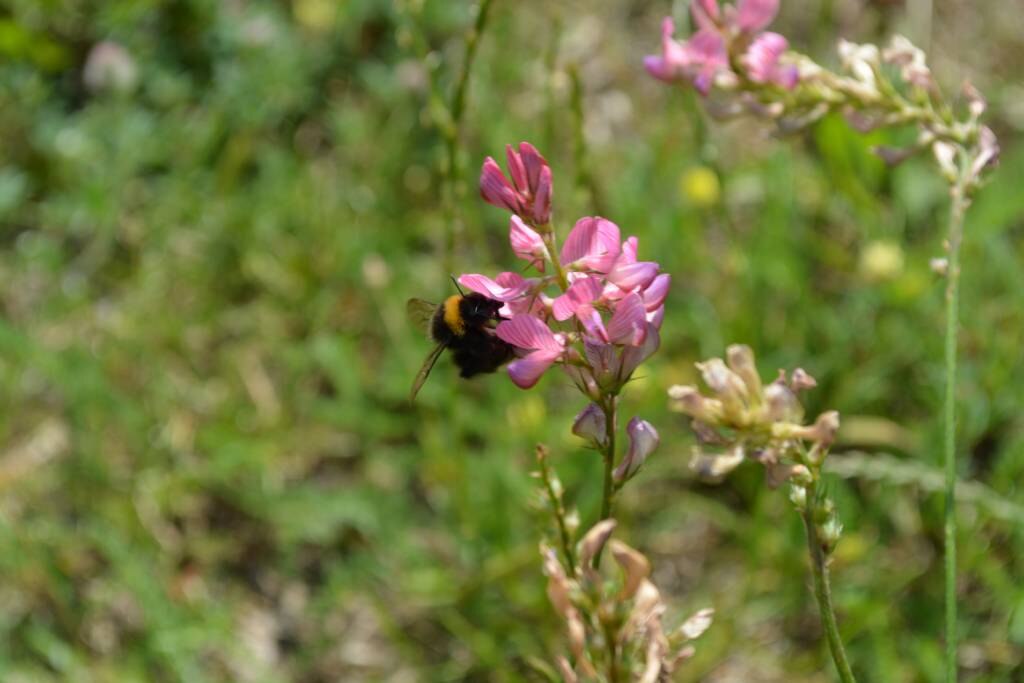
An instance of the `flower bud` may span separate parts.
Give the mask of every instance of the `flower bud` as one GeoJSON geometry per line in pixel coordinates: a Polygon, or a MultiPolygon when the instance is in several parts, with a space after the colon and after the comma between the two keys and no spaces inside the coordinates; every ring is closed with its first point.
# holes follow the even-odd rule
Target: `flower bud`
{"type": "Polygon", "coordinates": [[[714,614],[714,609],[710,608],[704,608],[693,614],[679,627],[678,632],[685,640],[693,640],[698,638],[711,626],[714,614]]]}
{"type": "Polygon", "coordinates": [[[798,368],[793,371],[790,386],[794,392],[806,390],[817,387],[817,383],[814,377],[801,368],[798,368]]]}
{"type": "Polygon", "coordinates": [[[765,416],[772,422],[786,421],[791,422],[799,422],[803,416],[803,410],[793,390],[785,384],[784,374],[780,374],[780,378],[768,385],[764,391],[767,411],[765,416]]]}
{"type": "Polygon", "coordinates": [[[634,476],[639,470],[647,458],[657,447],[659,443],[659,436],[655,428],[648,422],[633,416],[627,426],[627,431],[630,442],[629,448],[618,467],[614,470],[613,475],[615,482],[621,484],[634,476]]]}
{"type": "Polygon", "coordinates": [[[933,153],[943,175],[948,182],[955,182],[958,174],[956,159],[956,149],[952,144],[940,141],[936,141],[932,146],[933,153]]]}
{"type": "Polygon", "coordinates": [[[695,419],[710,425],[716,425],[722,418],[722,406],[720,401],[703,397],[696,388],[691,385],[673,385],[668,391],[670,402],[670,408],[683,413],[695,419]]]}
{"type": "Polygon", "coordinates": [[[740,444],[728,451],[720,454],[706,454],[698,446],[693,448],[693,454],[689,466],[700,478],[713,481],[718,481],[741,464],[744,458],[745,452],[740,444]]]}
{"type": "Polygon", "coordinates": [[[644,555],[622,542],[614,539],[609,542],[609,547],[613,557],[624,573],[624,583],[621,594],[622,599],[630,599],[635,595],[641,583],[650,574],[651,568],[650,563],[644,555]]]}
{"type": "Polygon", "coordinates": [[[807,492],[805,487],[794,483],[790,490],[789,498],[797,510],[802,512],[806,509],[807,497],[807,492]]]}
{"type": "Polygon", "coordinates": [[[538,184],[535,194],[532,210],[532,216],[537,225],[545,225],[550,222],[552,190],[552,176],[550,168],[545,164],[540,170],[538,184]]]}
{"type": "Polygon", "coordinates": [[[586,534],[581,541],[579,554],[581,566],[587,566],[595,555],[602,549],[610,536],[616,525],[615,519],[605,519],[594,525],[586,534]]]}
{"type": "Polygon", "coordinates": [[[590,403],[576,417],[572,427],[573,434],[589,441],[596,446],[602,446],[607,442],[606,417],[604,412],[596,403],[590,403]]]}
{"type": "Polygon", "coordinates": [[[499,208],[504,208],[517,214],[522,214],[519,200],[519,196],[494,159],[488,156],[484,161],[481,171],[479,186],[481,197],[487,202],[499,208]]]}
{"type": "Polygon", "coordinates": [[[762,393],[762,384],[756,368],[753,351],[748,345],[733,344],[727,348],[727,359],[729,368],[739,376],[745,384],[749,395],[758,401],[762,393]]]}
{"type": "Polygon", "coordinates": [[[842,523],[834,516],[829,519],[817,529],[818,535],[826,552],[829,553],[835,548],[841,535],[843,527],[842,523]]]}

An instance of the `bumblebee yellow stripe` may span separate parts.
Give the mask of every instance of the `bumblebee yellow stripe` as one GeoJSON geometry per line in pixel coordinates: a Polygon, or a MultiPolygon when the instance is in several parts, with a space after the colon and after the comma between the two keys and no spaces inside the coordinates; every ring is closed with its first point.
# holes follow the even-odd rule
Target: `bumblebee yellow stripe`
{"type": "Polygon", "coordinates": [[[447,298],[444,303],[444,320],[449,329],[457,336],[463,336],[465,332],[465,322],[462,317],[460,309],[460,304],[462,297],[458,295],[454,295],[447,298]]]}

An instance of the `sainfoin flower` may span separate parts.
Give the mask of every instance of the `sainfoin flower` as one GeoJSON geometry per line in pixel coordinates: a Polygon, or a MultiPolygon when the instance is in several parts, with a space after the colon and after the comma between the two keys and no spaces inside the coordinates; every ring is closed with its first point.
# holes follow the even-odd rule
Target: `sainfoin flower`
{"type": "Polygon", "coordinates": [[[745,77],[757,83],[770,83],[789,89],[797,84],[798,72],[795,66],[781,63],[780,59],[788,47],[788,41],[778,33],[761,33],[774,19],[778,11],[778,0],[741,0],[720,10],[717,0],[695,0],[691,5],[691,13],[697,30],[687,41],[680,42],[673,38],[675,30],[674,22],[669,18],[664,19],[662,25],[662,53],[644,58],[645,69],[654,77],[667,82],[687,80],[704,96],[718,80],[728,84],[736,81],[737,75],[732,69],[739,68],[745,77]],[[730,54],[738,54],[742,57],[734,64],[730,64],[730,54]]]}
{"type": "Polygon", "coordinates": [[[523,219],[536,225],[546,225],[550,220],[552,189],[551,170],[547,162],[531,144],[522,141],[517,152],[510,144],[506,149],[507,160],[511,181],[507,178],[493,158],[487,157],[483,164],[480,180],[480,192],[485,201],[497,207],[507,209],[523,219]]]}

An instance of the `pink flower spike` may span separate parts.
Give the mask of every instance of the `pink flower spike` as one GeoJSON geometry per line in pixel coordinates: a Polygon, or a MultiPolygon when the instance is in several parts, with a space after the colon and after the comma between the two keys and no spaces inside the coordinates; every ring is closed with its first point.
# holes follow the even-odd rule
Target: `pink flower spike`
{"type": "Polygon", "coordinates": [[[498,276],[498,282],[486,276],[479,274],[464,274],[459,277],[458,282],[469,289],[498,301],[507,302],[520,297],[529,289],[531,283],[515,273],[503,273],[498,276]]]}
{"type": "Polygon", "coordinates": [[[552,191],[552,176],[550,167],[546,165],[541,167],[538,182],[535,193],[532,215],[535,222],[539,225],[544,225],[550,222],[552,191]]]}
{"type": "Polygon", "coordinates": [[[662,306],[669,292],[671,283],[671,275],[664,273],[658,275],[642,293],[642,297],[646,311],[653,311],[662,306]]]}
{"type": "Polygon", "coordinates": [[[616,482],[623,482],[633,477],[644,463],[648,456],[655,451],[659,443],[659,436],[655,428],[648,422],[637,417],[632,417],[627,426],[627,432],[630,443],[627,453],[613,473],[616,482]]]}
{"type": "Polygon", "coordinates": [[[513,215],[510,220],[510,229],[509,238],[512,249],[516,256],[529,261],[539,270],[543,270],[544,261],[547,254],[547,250],[541,235],[525,224],[519,216],[513,215]]]}
{"type": "Polygon", "coordinates": [[[783,66],[778,63],[780,57],[788,48],[788,41],[778,33],[766,32],[753,41],[743,59],[751,80],[760,83],[772,82],[788,89],[795,87],[798,77],[798,72],[795,66],[783,66]]]}
{"type": "Polygon", "coordinates": [[[639,295],[632,293],[619,302],[608,324],[607,331],[608,340],[614,343],[635,346],[641,346],[645,340],[647,330],[646,311],[639,295]]]}
{"type": "Polygon", "coordinates": [[[519,153],[515,151],[512,145],[506,145],[506,154],[509,171],[516,189],[521,193],[526,193],[530,189],[525,166],[519,153]]]}
{"type": "Polygon", "coordinates": [[[554,353],[556,357],[564,351],[564,342],[551,331],[546,324],[536,317],[529,315],[517,315],[508,320],[502,321],[495,330],[496,335],[504,341],[518,348],[526,350],[538,350],[554,353]]]}
{"type": "Polygon", "coordinates": [[[493,158],[487,156],[482,167],[479,186],[481,197],[486,201],[494,206],[518,213],[522,213],[518,195],[515,190],[493,158]]]}
{"type": "Polygon", "coordinates": [[[593,270],[602,273],[607,272],[619,255],[620,250],[619,239],[620,233],[617,225],[601,217],[586,217],[579,220],[570,232],[562,248],[561,259],[564,266],[579,269],[593,270]]]}
{"type": "Polygon", "coordinates": [[[594,276],[588,277],[576,280],[565,293],[557,297],[552,304],[552,314],[557,321],[566,321],[585,307],[588,314],[591,309],[590,304],[602,296],[603,289],[600,279],[594,276]]]}
{"type": "Polygon", "coordinates": [[[737,7],[737,25],[741,30],[752,33],[762,30],[770,24],[778,13],[779,5],[779,0],[739,0],[737,7]]]}
{"type": "Polygon", "coordinates": [[[637,262],[616,265],[607,275],[608,280],[623,290],[628,291],[639,289],[644,289],[650,285],[658,273],[659,265],[655,262],[637,262]]]}

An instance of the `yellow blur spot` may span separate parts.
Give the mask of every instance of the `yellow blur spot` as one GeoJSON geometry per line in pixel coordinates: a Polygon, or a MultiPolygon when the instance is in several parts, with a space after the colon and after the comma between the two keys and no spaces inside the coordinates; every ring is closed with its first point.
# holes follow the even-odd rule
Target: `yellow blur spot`
{"type": "Polygon", "coordinates": [[[902,249],[897,243],[889,241],[872,241],[865,246],[860,255],[859,270],[863,277],[870,281],[887,281],[895,278],[902,273],[904,266],[904,254],[902,249]]]}
{"type": "Polygon", "coordinates": [[[697,166],[686,170],[680,178],[680,192],[687,202],[699,208],[709,208],[717,204],[720,200],[721,190],[719,180],[714,171],[707,167],[697,166]]]}
{"type": "Polygon", "coordinates": [[[332,0],[295,0],[293,10],[295,18],[304,28],[314,31],[324,31],[330,28],[334,22],[336,14],[336,3],[332,0]]]}
{"type": "Polygon", "coordinates": [[[535,393],[531,393],[524,399],[510,405],[507,412],[509,426],[515,431],[525,433],[531,433],[543,425],[547,415],[547,409],[545,403],[535,393]]]}

